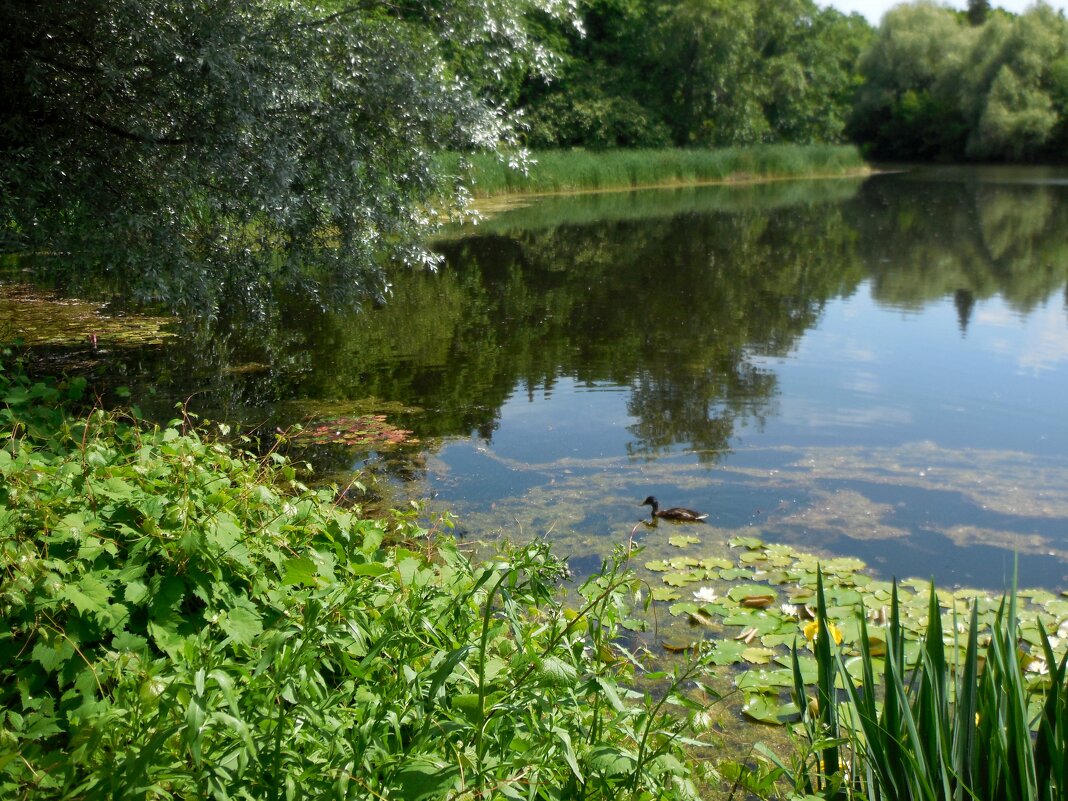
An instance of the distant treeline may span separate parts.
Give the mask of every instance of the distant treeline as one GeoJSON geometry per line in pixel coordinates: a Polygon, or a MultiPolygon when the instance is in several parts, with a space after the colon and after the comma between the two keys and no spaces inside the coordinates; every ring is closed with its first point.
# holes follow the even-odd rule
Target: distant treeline
{"type": "Polygon", "coordinates": [[[545,43],[563,57],[554,79],[519,81],[513,91],[514,102],[525,114],[527,144],[535,148],[568,147],[741,146],[762,143],[859,143],[872,158],[955,160],[1063,160],[1068,137],[1068,19],[1041,2],[1019,16],[991,6],[987,0],[971,0],[967,11],[956,11],[927,1],[898,5],[874,29],[863,17],[820,8],[811,0],[588,0],[581,4],[583,31],[558,23],[545,23],[540,31],[545,43]]]}

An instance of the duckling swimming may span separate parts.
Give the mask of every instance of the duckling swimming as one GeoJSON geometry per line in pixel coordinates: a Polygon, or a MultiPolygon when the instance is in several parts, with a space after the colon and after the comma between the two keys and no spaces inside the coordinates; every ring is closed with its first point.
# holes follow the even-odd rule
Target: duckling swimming
{"type": "Polygon", "coordinates": [[[657,498],[653,496],[648,496],[641,505],[648,505],[652,507],[652,514],[653,518],[659,518],[683,522],[700,522],[705,520],[709,516],[691,509],[679,507],[673,507],[660,510],[657,498]]]}

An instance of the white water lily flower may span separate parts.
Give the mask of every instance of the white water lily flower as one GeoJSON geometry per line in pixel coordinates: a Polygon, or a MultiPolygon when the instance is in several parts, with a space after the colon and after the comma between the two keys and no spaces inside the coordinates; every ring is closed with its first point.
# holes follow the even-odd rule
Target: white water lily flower
{"type": "Polygon", "coordinates": [[[1049,675],[1049,665],[1044,659],[1038,658],[1031,658],[1025,665],[1025,672],[1041,675],[1049,675]]]}
{"type": "Polygon", "coordinates": [[[793,617],[798,616],[798,607],[793,604],[787,604],[785,603],[780,606],[780,609],[784,615],[793,617]]]}
{"type": "Polygon", "coordinates": [[[718,597],[714,589],[710,587],[701,587],[693,593],[695,599],[704,603],[711,603],[718,599],[718,597]]]}

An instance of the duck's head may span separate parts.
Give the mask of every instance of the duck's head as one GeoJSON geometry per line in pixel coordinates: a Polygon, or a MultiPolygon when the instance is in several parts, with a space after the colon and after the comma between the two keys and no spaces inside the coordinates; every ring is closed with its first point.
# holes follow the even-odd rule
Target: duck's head
{"type": "Polygon", "coordinates": [[[640,505],[644,506],[648,505],[652,507],[654,511],[658,508],[659,504],[655,496],[648,496],[640,505]]]}

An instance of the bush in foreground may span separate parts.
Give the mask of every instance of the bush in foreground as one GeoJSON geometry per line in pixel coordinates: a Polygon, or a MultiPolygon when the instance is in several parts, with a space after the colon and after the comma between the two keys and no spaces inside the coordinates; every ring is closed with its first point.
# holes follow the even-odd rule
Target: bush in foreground
{"type": "Polygon", "coordinates": [[[677,747],[678,724],[660,714],[665,701],[629,700],[617,684],[634,662],[613,641],[635,586],[620,557],[581,587],[579,609],[565,609],[557,588],[563,569],[542,543],[511,551],[476,568],[448,542],[433,542],[413,520],[369,521],[333,504],[330,492],[308,490],[281,456],[261,461],[176,422],[163,429],[101,411],[74,417],[66,405],[83,390],[79,383],[34,383],[0,368],[0,796],[7,798],[151,797],[242,798],[685,798],[695,795],[677,747]]]}

